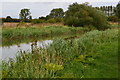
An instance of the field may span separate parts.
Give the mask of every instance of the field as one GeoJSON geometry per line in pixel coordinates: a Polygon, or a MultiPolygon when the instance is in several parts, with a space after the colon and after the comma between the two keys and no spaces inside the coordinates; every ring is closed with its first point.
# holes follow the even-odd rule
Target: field
{"type": "Polygon", "coordinates": [[[51,26],[64,26],[64,24],[62,23],[43,23],[35,24],[29,23],[19,22],[21,23],[17,22],[18,23],[14,22],[4,22],[3,24],[3,28],[11,28],[22,27],[26,28],[24,27],[29,27],[33,26],[38,27],[51,26]]]}
{"type": "Polygon", "coordinates": [[[2,69],[3,67],[2,74],[3,78],[117,78],[118,76],[118,33],[119,29],[110,29],[103,31],[94,30],[86,33],[86,29],[80,28],[73,28],[58,26],[60,27],[51,27],[37,28],[31,27],[33,28],[18,28],[8,29],[4,29],[2,33],[4,41],[9,39],[13,40],[11,39],[17,40],[21,38],[25,38],[29,39],[35,36],[36,37],[40,37],[53,34],[52,36],[64,35],[76,33],[79,34],[84,34],[79,37],[81,38],[70,39],[66,40],[62,38],[57,39],[53,40],[53,43],[48,46],[49,47],[41,48],[35,48],[33,52],[21,52],[19,56],[16,56],[16,60],[12,59],[11,59],[7,62],[8,61],[3,61],[2,69]],[[52,34],[51,32],[52,29],[52,34]]]}

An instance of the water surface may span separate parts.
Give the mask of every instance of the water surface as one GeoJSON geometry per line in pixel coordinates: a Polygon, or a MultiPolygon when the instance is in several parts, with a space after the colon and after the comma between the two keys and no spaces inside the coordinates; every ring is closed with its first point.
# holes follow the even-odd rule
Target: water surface
{"type": "Polygon", "coordinates": [[[33,47],[38,47],[36,48],[42,47],[42,48],[46,46],[47,46],[52,43],[52,40],[43,40],[45,41],[40,41],[27,43],[23,43],[18,45],[14,45],[6,47],[0,47],[0,49],[2,53],[2,60],[8,60],[9,58],[13,58],[21,51],[26,51],[31,52],[33,47]]]}

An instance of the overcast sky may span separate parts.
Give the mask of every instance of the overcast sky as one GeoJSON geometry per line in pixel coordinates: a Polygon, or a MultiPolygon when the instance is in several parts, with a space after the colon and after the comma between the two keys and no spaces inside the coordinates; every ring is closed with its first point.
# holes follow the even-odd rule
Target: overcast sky
{"type": "Polygon", "coordinates": [[[120,0],[1,0],[1,2],[118,2],[120,0]]]}
{"type": "MultiPolygon", "coordinates": [[[[0,7],[0,11],[1,9],[2,11],[2,16],[0,16],[1,17],[11,16],[13,18],[18,18],[19,13],[21,9],[25,8],[29,8],[32,14],[33,18],[37,18],[41,16],[45,16],[48,15],[53,8],[63,8],[65,12],[67,10],[68,6],[74,2],[82,3],[87,2],[91,3],[90,4],[90,5],[95,6],[103,6],[103,5],[107,6],[109,5],[116,6],[116,4],[120,1],[118,0],[43,0],[45,1],[41,0],[4,0],[1,2],[2,4],[2,9],[0,7]]],[[[0,5],[1,7],[1,4],[0,5]]]]}

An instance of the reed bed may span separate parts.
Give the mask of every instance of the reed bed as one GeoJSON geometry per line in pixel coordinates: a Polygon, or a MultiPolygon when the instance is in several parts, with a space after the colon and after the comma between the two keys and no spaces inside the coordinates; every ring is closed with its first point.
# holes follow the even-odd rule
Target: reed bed
{"type": "Polygon", "coordinates": [[[78,34],[82,34],[88,31],[88,29],[82,28],[78,28],[63,26],[55,26],[43,27],[39,28],[41,27],[36,27],[32,26],[34,27],[22,28],[3,28],[1,33],[0,35],[2,35],[2,37],[3,45],[7,45],[7,43],[9,43],[13,44],[17,43],[17,44],[28,40],[31,41],[37,39],[37,40],[39,39],[48,38],[52,38],[58,36],[67,35],[65,36],[69,35],[73,35],[74,33],[74,35],[78,34]]]}
{"type": "Polygon", "coordinates": [[[59,39],[53,40],[53,43],[48,45],[47,47],[41,48],[35,48],[32,53],[28,52],[22,51],[17,55],[15,59],[9,59],[9,61],[3,61],[2,68],[2,72],[3,78],[117,78],[118,76],[117,70],[118,68],[117,62],[118,62],[117,58],[118,54],[117,49],[118,51],[118,44],[117,46],[118,40],[118,30],[116,29],[111,29],[113,30],[100,31],[96,30],[89,32],[88,32],[77,39],[67,40],[59,39]]]}

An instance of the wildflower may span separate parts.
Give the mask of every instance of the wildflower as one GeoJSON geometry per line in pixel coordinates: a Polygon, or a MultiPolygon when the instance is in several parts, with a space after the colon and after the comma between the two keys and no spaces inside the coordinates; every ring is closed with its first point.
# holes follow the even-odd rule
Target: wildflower
{"type": "Polygon", "coordinates": [[[51,63],[49,64],[45,64],[44,67],[45,68],[49,70],[57,70],[55,71],[59,70],[62,70],[64,68],[63,65],[59,65],[51,63]]]}
{"type": "Polygon", "coordinates": [[[76,61],[84,61],[86,57],[84,55],[80,55],[79,57],[74,60],[76,61]]]}

